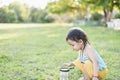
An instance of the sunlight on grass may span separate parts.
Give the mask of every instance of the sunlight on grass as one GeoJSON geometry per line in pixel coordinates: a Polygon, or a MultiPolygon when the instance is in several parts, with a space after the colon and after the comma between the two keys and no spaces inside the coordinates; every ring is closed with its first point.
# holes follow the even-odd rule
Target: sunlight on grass
{"type": "Polygon", "coordinates": [[[70,26],[74,25],[71,23],[72,24],[64,23],[48,23],[44,24],[34,23],[28,24],[24,24],[20,23],[22,24],[18,24],[12,23],[14,24],[9,23],[11,24],[7,23],[9,24],[3,24],[5,23],[1,24],[3,23],[0,24],[0,29],[13,29],[22,28],[26,28],[39,27],[49,27],[62,26],[60,27],[67,26],[65,27],[70,26]]]}
{"type": "Polygon", "coordinates": [[[50,37],[58,37],[60,35],[58,34],[50,34],[46,36],[50,37]]]}
{"type": "Polygon", "coordinates": [[[5,39],[10,39],[15,37],[19,37],[20,35],[21,34],[14,33],[10,33],[8,34],[4,34],[0,35],[0,40],[5,39]]]}

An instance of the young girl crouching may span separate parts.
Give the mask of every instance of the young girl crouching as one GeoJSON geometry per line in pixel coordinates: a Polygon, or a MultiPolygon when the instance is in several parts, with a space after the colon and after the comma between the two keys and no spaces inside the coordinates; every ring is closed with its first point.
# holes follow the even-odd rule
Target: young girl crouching
{"type": "Polygon", "coordinates": [[[83,73],[84,77],[79,78],[78,80],[101,80],[106,76],[107,68],[103,60],[99,54],[97,52],[89,43],[87,36],[83,30],[79,28],[74,28],[70,29],[67,35],[66,39],[67,43],[71,46],[73,50],[78,51],[79,54],[78,55],[77,59],[75,61],[67,63],[64,63],[63,66],[75,66],[79,68],[82,73],[83,73]]]}

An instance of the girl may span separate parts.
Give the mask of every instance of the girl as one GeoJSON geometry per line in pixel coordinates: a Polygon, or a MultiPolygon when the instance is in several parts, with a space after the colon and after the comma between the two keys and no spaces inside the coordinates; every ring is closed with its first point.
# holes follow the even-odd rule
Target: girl
{"type": "Polygon", "coordinates": [[[73,28],[71,29],[70,29],[67,35],[66,40],[70,46],[71,46],[73,50],[78,51],[79,51],[79,53],[78,57],[75,61],[68,63],[64,63],[63,66],[74,66],[78,67],[81,71],[83,74],[85,76],[77,80],[100,80],[104,78],[106,74],[106,66],[104,62],[100,56],[93,48],[89,43],[87,36],[84,31],[79,28],[73,28]]]}

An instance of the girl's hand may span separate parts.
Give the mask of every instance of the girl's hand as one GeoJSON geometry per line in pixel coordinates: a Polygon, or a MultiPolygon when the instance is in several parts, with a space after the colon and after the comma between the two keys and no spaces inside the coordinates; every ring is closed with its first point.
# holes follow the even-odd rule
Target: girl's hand
{"type": "Polygon", "coordinates": [[[68,67],[72,64],[70,63],[64,63],[62,66],[62,67],[67,66],[68,67]]]}
{"type": "Polygon", "coordinates": [[[69,63],[65,63],[61,66],[63,67],[66,66],[68,67],[73,66],[75,65],[71,62],[69,63]]]}

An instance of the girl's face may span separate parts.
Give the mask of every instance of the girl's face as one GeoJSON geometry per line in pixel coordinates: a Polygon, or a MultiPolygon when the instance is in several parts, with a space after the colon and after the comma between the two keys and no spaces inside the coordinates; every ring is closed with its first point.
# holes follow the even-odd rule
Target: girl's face
{"type": "Polygon", "coordinates": [[[83,41],[81,40],[77,42],[69,39],[67,41],[70,46],[71,46],[73,50],[77,51],[82,50],[83,46],[83,41]]]}

